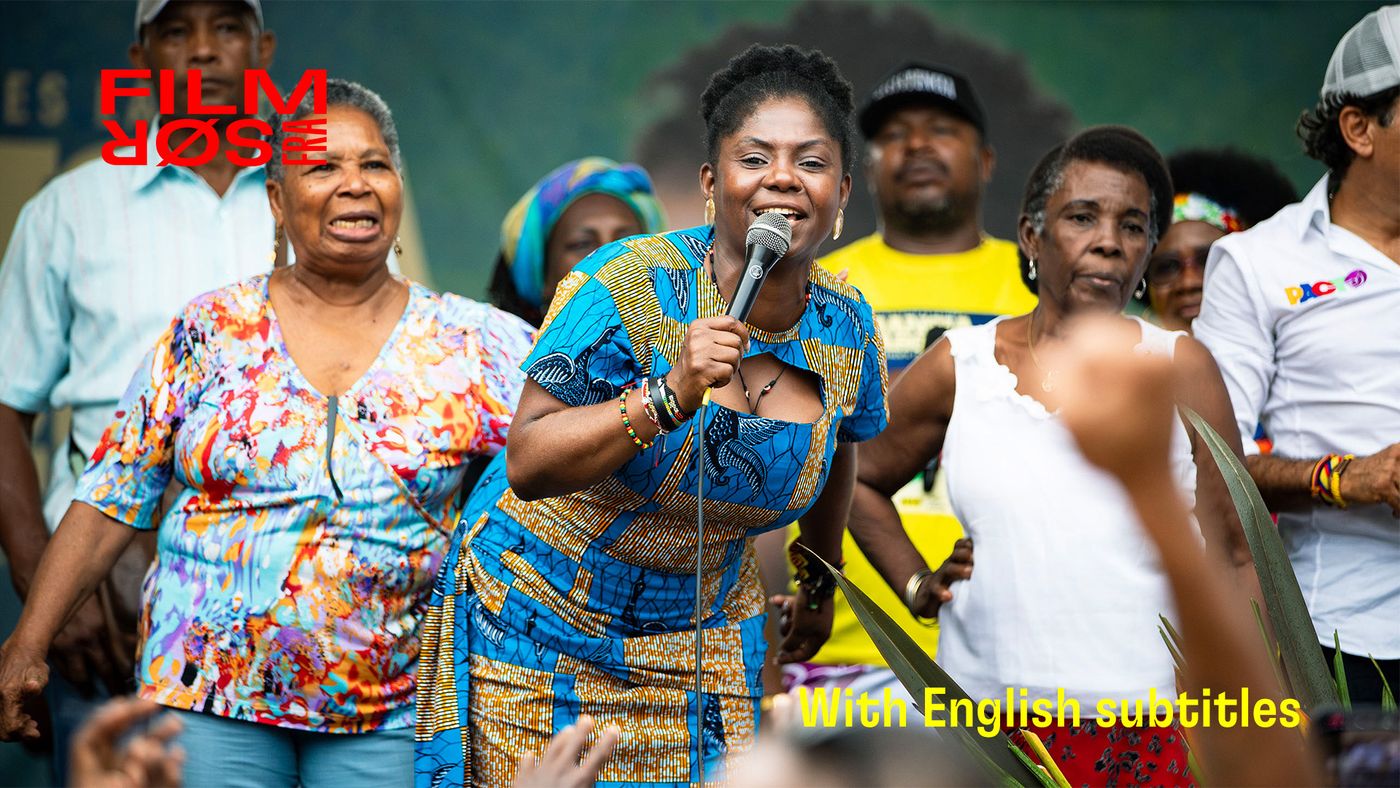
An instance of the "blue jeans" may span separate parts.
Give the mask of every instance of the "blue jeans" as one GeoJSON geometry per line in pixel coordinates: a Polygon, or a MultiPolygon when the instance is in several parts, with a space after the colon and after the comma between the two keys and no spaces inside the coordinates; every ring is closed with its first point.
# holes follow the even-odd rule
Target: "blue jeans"
{"type": "Polygon", "coordinates": [[[68,766],[70,745],[77,731],[91,714],[112,697],[101,681],[94,680],[90,694],[86,694],[75,685],[67,681],[50,662],[49,681],[44,690],[46,700],[49,708],[53,739],[52,772],[53,785],[60,786],[69,785],[68,766]]]}
{"type": "Polygon", "coordinates": [[[414,730],[410,728],[355,734],[341,734],[310,732],[230,719],[207,713],[174,710],[184,725],[180,743],[186,753],[183,784],[205,788],[354,788],[358,786],[407,786],[413,783],[414,730]]]}

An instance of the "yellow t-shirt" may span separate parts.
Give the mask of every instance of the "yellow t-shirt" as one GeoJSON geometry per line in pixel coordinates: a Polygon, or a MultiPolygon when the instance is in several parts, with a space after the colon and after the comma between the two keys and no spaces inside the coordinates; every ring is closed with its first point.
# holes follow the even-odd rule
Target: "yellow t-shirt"
{"type": "MultiPolygon", "coordinates": [[[[1038,302],[1020,280],[1016,245],[986,236],[978,247],[966,252],[946,255],[914,255],[889,248],[878,233],[856,241],[819,261],[829,271],[849,270],[848,282],[861,290],[873,308],[884,338],[890,373],[901,371],[934,339],[950,328],[984,323],[998,316],[1028,313],[1038,302]]],[[[940,469],[929,492],[925,492],[922,473],[894,496],[906,531],[931,568],[938,568],[963,532],[947,503],[945,476],[940,469]]],[[[861,553],[848,532],[842,541],[846,575],[932,655],[936,653],[937,628],[918,624],[902,602],[902,587],[896,594],[861,553]]],[[[837,595],[832,635],[813,661],[822,664],[887,665],[841,595],[837,595]]],[[[797,534],[794,523],[789,539],[797,534]]]]}

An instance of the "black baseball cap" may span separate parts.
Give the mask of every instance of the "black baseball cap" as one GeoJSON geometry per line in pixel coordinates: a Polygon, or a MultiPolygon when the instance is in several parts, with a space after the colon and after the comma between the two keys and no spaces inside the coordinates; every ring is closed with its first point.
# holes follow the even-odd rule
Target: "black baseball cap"
{"type": "Polygon", "coordinates": [[[877,85],[860,111],[857,121],[866,140],[874,138],[884,122],[894,110],[913,104],[933,104],[951,110],[973,124],[982,135],[986,135],[985,116],[968,79],[961,74],[944,66],[914,62],[907,64],[894,71],[877,85]]]}

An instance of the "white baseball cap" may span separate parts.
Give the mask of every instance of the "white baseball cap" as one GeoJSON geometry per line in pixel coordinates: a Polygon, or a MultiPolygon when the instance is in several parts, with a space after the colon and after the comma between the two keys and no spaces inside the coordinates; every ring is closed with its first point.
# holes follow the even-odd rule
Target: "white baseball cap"
{"type": "MultiPolygon", "coordinates": [[[[139,0],[137,7],[135,19],[135,35],[139,41],[142,27],[154,21],[165,8],[171,0],[139,0]]],[[[264,21],[260,0],[242,0],[253,10],[259,29],[265,28],[264,21]]]]}
{"type": "Polygon", "coordinates": [[[1338,44],[1328,64],[1320,94],[1324,100],[1340,93],[1366,97],[1400,85],[1400,5],[1390,5],[1369,13],[1344,35],[1338,44]]]}

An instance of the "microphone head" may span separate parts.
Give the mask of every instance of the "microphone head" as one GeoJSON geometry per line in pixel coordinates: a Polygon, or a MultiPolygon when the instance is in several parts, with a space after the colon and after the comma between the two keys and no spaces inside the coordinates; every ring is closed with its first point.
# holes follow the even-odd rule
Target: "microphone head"
{"type": "Polygon", "coordinates": [[[781,258],[787,252],[790,245],[792,232],[791,225],[786,217],[776,212],[761,213],[750,226],[746,235],[746,247],[761,246],[774,253],[773,261],[781,258]]]}

